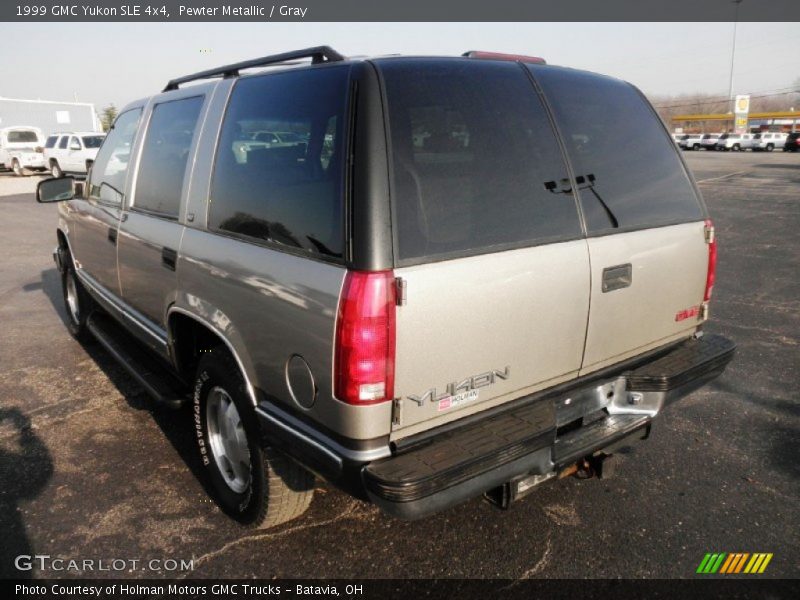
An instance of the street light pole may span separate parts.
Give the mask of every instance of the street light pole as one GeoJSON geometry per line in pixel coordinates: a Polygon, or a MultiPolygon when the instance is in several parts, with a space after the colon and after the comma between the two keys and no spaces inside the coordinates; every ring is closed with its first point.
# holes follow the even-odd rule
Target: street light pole
{"type": "Polygon", "coordinates": [[[738,14],[739,6],[743,0],[732,0],[735,5],[735,12],[732,47],[730,70],[729,87],[729,99],[731,110],[731,114],[735,114],[735,107],[734,105],[735,101],[733,97],[733,83],[734,63],[736,44],[736,37],[738,21],[738,14]]]}

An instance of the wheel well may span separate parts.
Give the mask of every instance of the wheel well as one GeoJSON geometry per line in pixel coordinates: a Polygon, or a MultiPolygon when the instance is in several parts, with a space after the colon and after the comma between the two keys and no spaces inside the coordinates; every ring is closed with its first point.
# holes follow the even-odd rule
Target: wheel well
{"type": "Polygon", "coordinates": [[[170,316],[168,324],[172,348],[177,368],[180,375],[185,381],[190,382],[194,379],[197,366],[201,356],[215,348],[221,346],[228,352],[229,350],[220,336],[205,325],[186,315],[177,313],[170,316]]]}

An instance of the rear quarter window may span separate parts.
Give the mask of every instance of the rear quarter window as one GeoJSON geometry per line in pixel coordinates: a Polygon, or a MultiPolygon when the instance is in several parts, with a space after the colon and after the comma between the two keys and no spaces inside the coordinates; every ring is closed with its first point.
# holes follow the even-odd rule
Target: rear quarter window
{"type": "MultiPolygon", "coordinates": [[[[703,213],[697,196],[675,148],[654,111],[637,89],[625,82],[606,77],[559,67],[529,65],[551,106],[575,173],[581,202],[589,233],[611,232],[617,229],[638,229],[702,219],[703,213]]],[[[704,140],[718,136],[706,134],[704,140]]]]}
{"type": "Polygon", "coordinates": [[[525,70],[515,63],[458,59],[389,59],[378,62],[385,86],[390,128],[394,225],[399,264],[485,253],[581,236],[581,228],[576,204],[567,179],[567,170],[546,112],[525,70]]]}
{"type": "Polygon", "coordinates": [[[347,122],[349,67],[335,66],[250,77],[239,80],[234,87],[226,112],[218,144],[211,188],[208,221],[210,229],[232,236],[322,258],[341,260],[344,253],[344,176],[347,122]]]}

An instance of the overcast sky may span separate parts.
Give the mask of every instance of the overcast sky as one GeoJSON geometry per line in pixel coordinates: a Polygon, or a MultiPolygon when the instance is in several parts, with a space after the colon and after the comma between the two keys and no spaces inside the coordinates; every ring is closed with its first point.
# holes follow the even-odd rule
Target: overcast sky
{"type": "MultiPolygon", "coordinates": [[[[329,44],[345,55],[414,54],[458,55],[470,48],[541,56],[551,63],[596,71],[628,80],[649,94],[710,93],[727,95],[733,28],[733,23],[435,23],[154,23],[55,23],[31,24],[3,23],[3,47],[15,49],[0,62],[0,96],[52,100],[77,100],[96,103],[98,109],[112,102],[120,107],[131,100],[158,92],[170,78],[223,64],[312,45],[329,44]]],[[[734,74],[734,93],[761,93],[787,89],[800,79],[800,35],[796,23],[739,23],[734,74]]]]}

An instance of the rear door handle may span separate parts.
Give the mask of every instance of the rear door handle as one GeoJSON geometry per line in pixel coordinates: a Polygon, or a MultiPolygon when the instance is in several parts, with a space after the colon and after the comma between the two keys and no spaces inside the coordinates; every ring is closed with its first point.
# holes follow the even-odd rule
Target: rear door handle
{"type": "Polygon", "coordinates": [[[176,250],[167,247],[163,247],[161,252],[162,260],[162,265],[168,269],[174,271],[176,270],[177,253],[176,250]]]}
{"type": "Polygon", "coordinates": [[[107,236],[109,241],[114,245],[116,245],[117,241],[117,229],[115,228],[109,228],[107,236]]]}
{"type": "Polygon", "coordinates": [[[604,268],[602,278],[602,292],[605,293],[619,289],[630,287],[632,283],[632,263],[625,264],[604,268]]]}

